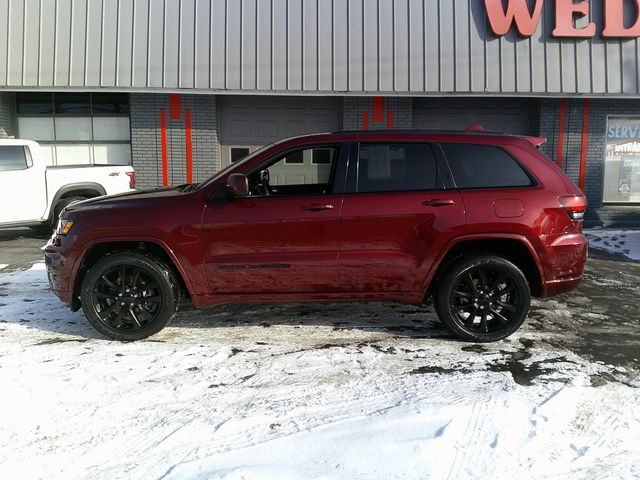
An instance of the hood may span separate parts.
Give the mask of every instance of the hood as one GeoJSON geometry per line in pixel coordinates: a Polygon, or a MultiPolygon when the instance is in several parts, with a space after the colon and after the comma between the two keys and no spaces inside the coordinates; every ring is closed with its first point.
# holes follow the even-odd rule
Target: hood
{"type": "Polygon", "coordinates": [[[160,188],[145,190],[134,190],[127,192],[111,195],[101,196],[74,203],[66,207],[65,212],[71,212],[83,211],[90,209],[119,208],[136,206],[149,200],[180,196],[184,194],[178,187],[169,187],[167,188],[160,188]]]}

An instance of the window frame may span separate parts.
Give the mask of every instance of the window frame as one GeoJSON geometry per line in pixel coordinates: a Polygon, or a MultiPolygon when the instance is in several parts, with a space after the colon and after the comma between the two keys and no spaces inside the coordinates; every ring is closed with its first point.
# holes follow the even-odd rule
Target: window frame
{"type": "Polygon", "coordinates": [[[355,141],[351,143],[345,193],[349,194],[366,195],[392,194],[403,193],[415,193],[439,191],[451,188],[443,175],[443,170],[446,165],[440,151],[436,146],[436,142],[420,139],[413,140],[379,140],[355,141]],[[373,145],[378,144],[382,145],[397,144],[405,145],[408,144],[422,144],[428,146],[433,154],[436,171],[436,189],[386,190],[362,192],[358,190],[360,159],[360,144],[373,145]]]}
{"type": "Polygon", "coordinates": [[[499,145],[486,143],[464,142],[436,142],[441,151],[443,159],[447,166],[447,170],[454,188],[458,190],[477,190],[500,189],[532,189],[539,188],[540,185],[537,179],[513,154],[503,147],[499,145]],[[490,186],[464,187],[458,186],[454,176],[450,161],[447,157],[443,144],[466,145],[496,148],[501,150],[516,163],[529,179],[531,183],[529,185],[515,186],[490,186]]]}

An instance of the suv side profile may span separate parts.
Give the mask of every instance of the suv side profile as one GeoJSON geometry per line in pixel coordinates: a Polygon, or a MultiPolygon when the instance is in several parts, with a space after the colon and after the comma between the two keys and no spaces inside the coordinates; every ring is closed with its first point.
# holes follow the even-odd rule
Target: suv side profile
{"type": "Polygon", "coordinates": [[[240,302],[391,301],[420,305],[432,296],[438,316],[451,331],[464,340],[487,342],[502,339],[516,331],[527,317],[531,296],[547,297],[574,289],[580,282],[587,254],[587,241],[581,232],[586,198],[561,170],[536,149],[545,139],[479,132],[347,131],[303,136],[283,140],[257,151],[202,183],[93,199],[68,206],[59,218],[58,227],[44,251],[51,288],[74,311],[82,307],[90,323],[101,333],[118,340],[137,340],[157,333],[171,320],[185,294],[197,308],[240,302]]]}

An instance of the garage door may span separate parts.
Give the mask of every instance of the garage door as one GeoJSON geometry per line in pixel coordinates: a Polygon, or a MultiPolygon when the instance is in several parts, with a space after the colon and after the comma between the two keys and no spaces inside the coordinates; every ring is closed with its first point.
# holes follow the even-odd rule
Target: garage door
{"type": "Polygon", "coordinates": [[[472,124],[482,124],[486,130],[513,134],[534,135],[534,117],[536,109],[535,100],[506,98],[498,99],[476,99],[470,98],[450,99],[427,99],[421,98],[414,101],[413,123],[414,128],[427,129],[461,130],[472,124]]]}
{"type": "Polygon", "coordinates": [[[247,96],[220,96],[220,138],[223,168],[232,161],[236,161],[259,147],[290,136],[339,130],[342,124],[342,98],[322,97],[269,97],[247,96]]]}

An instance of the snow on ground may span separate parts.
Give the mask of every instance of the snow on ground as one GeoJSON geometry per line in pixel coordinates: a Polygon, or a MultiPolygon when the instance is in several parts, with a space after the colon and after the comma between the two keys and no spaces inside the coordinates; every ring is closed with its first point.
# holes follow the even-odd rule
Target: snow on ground
{"type": "Polygon", "coordinates": [[[188,308],[165,330],[148,341],[122,343],[105,340],[87,324],[81,312],[70,313],[48,290],[44,265],[38,262],[27,272],[0,273],[0,468],[3,478],[113,478],[326,479],[521,478],[630,478],[640,476],[640,390],[637,376],[622,382],[605,382],[626,369],[591,362],[569,352],[556,350],[539,337],[548,334],[528,327],[508,340],[482,347],[456,341],[438,326],[431,308],[384,304],[222,307],[201,313],[188,308]]]}
{"type": "Polygon", "coordinates": [[[640,230],[614,230],[592,229],[586,229],[585,234],[588,238],[590,247],[624,255],[633,260],[640,260],[640,230]]]}
{"type": "Polygon", "coordinates": [[[0,264],[0,270],[1,270],[8,266],[8,264],[0,264]]]}

